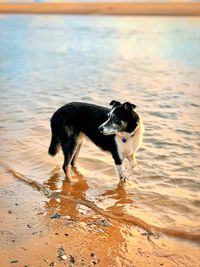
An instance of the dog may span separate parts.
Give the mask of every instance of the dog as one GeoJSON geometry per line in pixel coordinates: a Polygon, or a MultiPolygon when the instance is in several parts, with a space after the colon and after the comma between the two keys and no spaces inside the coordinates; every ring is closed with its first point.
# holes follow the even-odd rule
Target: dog
{"type": "Polygon", "coordinates": [[[143,128],[142,120],[138,113],[135,110],[136,106],[129,102],[121,103],[115,100],[110,101],[111,108],[109,108],[92,104],[79,102],[72,102],[65,105],[58,109],[53,115],[51,119],[51,134],[52,132],[51,140],[48,152],[52,156],[56,155],[60,146],[62,149],[64,157],[63,170],[67,178],[71,179],[70,170],[70,165],[75,168],[78,155],[82,144],[83,136],[87,136],[91,141],[103,150],[110,152],[115,164],[116,173],[120,181],[125,181],[127,178],[122,169],[122,162],[126,157],[133,167],[136,165],[136,161],[135,154],[141,145],[142,144],[143,128]]]}

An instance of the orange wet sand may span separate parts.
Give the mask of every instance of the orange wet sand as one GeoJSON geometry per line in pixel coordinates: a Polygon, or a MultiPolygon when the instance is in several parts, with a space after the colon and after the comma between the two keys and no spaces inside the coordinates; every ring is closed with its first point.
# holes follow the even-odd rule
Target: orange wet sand
{"type": "MultiPolygon", "coordinates": [[[[79,204],[64,196],[76,196],[77,200],[84,198],[84,193],[88,186],[83,176],[77,172],[73,178],[73,182],[63,181],[60,193],[50,197],[44,197],[49,194],[45,192],[45,188],[55,192],[56,184],[59,180],[59,175],[56,168],[50,179],[42,186],[38,183],[27,179],[11,170],[9,171],[16,179],[14,188],[8,181],[7,187],[3,183],[3,193],[0,199],[3,207],[0,209],[1,229],[0,235],[1,239],[0,247],[1,255],[1,266],[103,266],[133,266],[142,267],[146,265],[155,267],[160,266],[188,266],[198,267],[199,257],[198,248],[195,244],[185,243],[160,236],[159,240],[151,236],[148,237],[147,232],[142,229],[123,222],[123,221],[106,217],[94,210],[79,204]],[[17,194],[19,186],[24,191],[28,190],[31,194],[31,198],[27,199],[17,194]],[[59,256],[58,251],[62,246],[66,256],[63,261],[59,256]],[[51,218],[54,214],[59,214],[60,218],[51,218]],[[60,201],[58,199],[58,194],[61,194],[60,201]],[[101,225],[102,220],[107,223],[101,225]]],[[[123,187],[119,187],[116,192],[120,194],[123,192],[123,187]]]]}
{"type": "Polygon", "coordinates": [[[196,16],[200,15],[200,3],[155,3],[150,3],[27,3],[13,4],[9,3],[0,4],[0,13],[27,13],[34,14],[38,13],[45,14],[90,14],[115,15],[164,15],[183,16],[187,15],[192,16],[196,16]]]}

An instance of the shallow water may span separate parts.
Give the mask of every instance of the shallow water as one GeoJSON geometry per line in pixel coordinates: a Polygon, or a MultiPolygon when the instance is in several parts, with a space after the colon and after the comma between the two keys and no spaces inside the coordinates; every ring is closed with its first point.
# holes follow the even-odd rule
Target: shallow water
{"type": "MultiPolygon", "coordinates": [[[[73,16],[11,15],[0,15],[0,54],[1,126],[0,130],[1,146],[1,172],[2,196],[7,194],[3,185],[18,188],[17,194],[27,201],[31,193],[30,189],[25,190],[15,178],[15,172],[45,185],[52,190],[94,203],[104,211],[121,216],[133,215],[142,219],[148,224],[198,234],[200,229],[199,221],[200,215],[200,159],[199,151],[200,109],[200,18],[130,17],[73,16]],[[144,121],[145,129],[143,146],[137,153],[138,165],[130,176],[128,182],[122,187],[118,185],[118,180],[115,176],[114,166],[110,155],[102,152],[87,140],[81,151],[79,161],[79,171],[83,176],[75,174],[72,183],[63,182],[64,176],[61,169],[62,163],[62,153],[52,159],[47,153],[50,137],[49,120],[53,112],[62,105],[71,101],[84,101],[107,106],[111,99],[126,100],[135,103],[144,121]]],[[[66,206],[63,201],[54,199],[43,206],[47,210],[55,208],[66,214],[77,217],[89,216],[91,211],[83,205],[66,206]]]]}

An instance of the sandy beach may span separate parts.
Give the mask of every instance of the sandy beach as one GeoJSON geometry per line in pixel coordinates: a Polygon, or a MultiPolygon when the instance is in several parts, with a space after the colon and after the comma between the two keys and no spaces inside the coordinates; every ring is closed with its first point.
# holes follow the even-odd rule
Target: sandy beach
{"type": "MultiPolygon", "coordinates": [[[[16,186],[31,193],[31,189],[37,190],[32,195],[29,201],[24,202],[22,197],[7,184],[0,199],[3,204],[7,208],[0,209],[1,225],[1,266],[96,266],[107,267],[119,266],[142,267],[148,263],[148,266],[157,267],[163,266],[170,267],[174,266],[185,267],[199,267],[199,263],[200,259],[198,246],[192,246],[188,243],[183,243],[180,247],[178,240],[174,240],[166,239],[159,234],[156,236],[150,235],[144,229],[136,227],[133,224],[124,222],[123,218],[112,219],[112,214],[107,213],[100,209],[95,210],[94,205],[88,202],[91,209],[80,200],[84,198],[84,193],[88,186],[83,176],[77,173],[75,175],[73,185],[66,181],[63,181],[61,191],[56,194],[55,190],[59,175],[56,168],[51,177],[44,186],[19,174],[12,170],[7,170],[16,180],[16,186]],[[45,207],[40,207],[43,201],[45,202],[45,207]],[[60,204],[56,205],[59,198],[60,204]],[[78,205],[80,214],[77,211],[78,205]],[[76,198],[70,198],[69,195],[76,198]]],[[[123,187],[119,187],[115,192],[121,194],[123,191],[123,187]]]]}
{"type": "Polygon", "coordinates": [[[19,4],[3,3],[0,4],[0,13],[15,13],[44,14],[90,14],[113,15],[155,15],[178,16],[200,16],[200,3],[155,3],[150,3],[26,3],[28,4],[22,3],[19,4]]]}

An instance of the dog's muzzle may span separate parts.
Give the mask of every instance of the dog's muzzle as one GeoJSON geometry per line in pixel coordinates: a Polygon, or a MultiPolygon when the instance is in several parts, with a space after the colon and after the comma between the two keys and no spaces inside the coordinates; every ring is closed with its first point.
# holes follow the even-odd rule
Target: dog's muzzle
{"type": "Polygon", "coordinates": [[[110,135],[115,134],[116,131],[114,129],[106,127],[103,125],[99,126],[98,128],[101,134],[102,133],[104,135],[110,135]]]}

